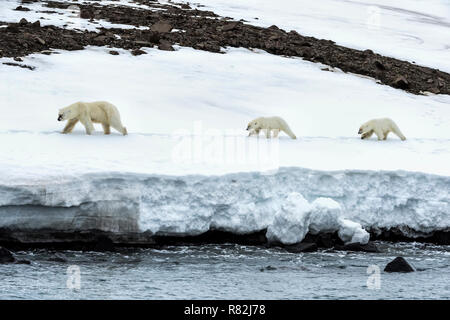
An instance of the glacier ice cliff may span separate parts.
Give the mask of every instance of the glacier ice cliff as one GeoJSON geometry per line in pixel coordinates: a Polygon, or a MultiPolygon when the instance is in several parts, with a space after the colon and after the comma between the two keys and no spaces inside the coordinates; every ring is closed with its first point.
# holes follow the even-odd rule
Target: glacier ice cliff
{"type": "Polygon", "coordinates": [[[173,236],[199,235],[209,230],[220,230],[238,234],[245,234],[267,229],[267,240],[289,244],[301,241],[307,233],[337,231],[340,238],[346,242],[368,242],[369,236],[366,230],[374,232],[396,228],[410,238],[442,230],[447,232],[450,228],[450,177],[413,172],[393,171],[321,171],[298,168],[282,168],[273,174],[253,173],[239,173],[217,176],[173,176],[143,175],[132,173],[98,173],[55,180],[32,180],[28,183],[1,180],[0,186],[0,228],[19,231],[24,233],[42,230],[67,231],[99,230],[116,233],[150,233],[154,235],[173,236]]]}

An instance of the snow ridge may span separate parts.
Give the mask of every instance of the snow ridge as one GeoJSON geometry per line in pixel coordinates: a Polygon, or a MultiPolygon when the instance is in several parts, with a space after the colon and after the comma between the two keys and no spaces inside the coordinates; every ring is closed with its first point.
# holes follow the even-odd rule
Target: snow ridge
{"type": "Polygon", "coordinates": [[[242,234],[268,229],[267,239],[287,243],[300,242],[307,232],[338,231],[341,238],[347,242],[367,242],[369,236],[360,226],[371,230],[397,228],[404,230],[406,236],[412,237],[450,228],[450,177],[399,171],[321,171],[299,168],[282,168],[273,174],[253,173],[239,173],[217,176],[169,176],[115,173],[96,173],[57,181],[18,185],[5,183],[0,186],[0,227],[21,230],[37,230],[41,228],[59,230],[84,230],[95,229],[114,232],[149,232],[159,235],[197,235],[212,229],[216,229],[242,234]]]}

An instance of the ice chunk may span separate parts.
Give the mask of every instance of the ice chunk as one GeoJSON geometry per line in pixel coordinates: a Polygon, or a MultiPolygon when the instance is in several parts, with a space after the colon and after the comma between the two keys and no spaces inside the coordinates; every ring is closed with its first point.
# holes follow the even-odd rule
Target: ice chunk
{"type": "Polygon", "coordinates": [[[339,219],[340,215],[341,217],[342,212],[340,204],[333,200],[334,199],[320,197],[312,203],[313,211],[311,217],[311,222],[309,227],[310,233],[316,234],[320,232],[331,232],[336,231],[340,228],[339,219]]]}
{"type": "Polygon", "coordinates": [[[269,241],[273,242],[278,241],[285,244],[292,244],[300,242],[305,237],[308,232],[309,228],[311,212],[312,207],[302,195],[296,192],[292,192],[287,198],[280,212],[276,215],[272,224],[268,228],[266,236],[269,241]]]}
{"type": "Polygon", "coordinates": [[[338,236],[346,243],[353,243],[357,242],[363,244],[367,244],[369,240],[370,236],[368,232],[362,228],[361,224],[347,219],[339,219],[340,227],[338,232],[338,236]]]}

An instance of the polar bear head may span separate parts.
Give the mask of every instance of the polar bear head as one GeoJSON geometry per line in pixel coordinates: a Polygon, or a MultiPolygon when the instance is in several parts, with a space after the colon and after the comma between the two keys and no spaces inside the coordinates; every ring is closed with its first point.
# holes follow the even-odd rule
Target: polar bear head
{"type": "Polygon", "coordinates": [[[76,118],[78,114],[77,109],[75,105],[70,105],[70,106],[63,108],[59,109],[58,113],[58,117],[57,120],[59,121],[70,120],[76,118]]]}
{"type": "Polygon", "coordinates": [[[371,128],[369,128],[369,124],[367,122],[363,124],[362,124],[359,129],[358,134],[361,134],[371,131],[371,128]]]}
{"type": "Polygon", "coordinates": [[[249,122],[246,130],[248,131],[249,130],[256,130],[261,129],[261,122],[259,118],[254,120],[253,120],[249,122]]]}

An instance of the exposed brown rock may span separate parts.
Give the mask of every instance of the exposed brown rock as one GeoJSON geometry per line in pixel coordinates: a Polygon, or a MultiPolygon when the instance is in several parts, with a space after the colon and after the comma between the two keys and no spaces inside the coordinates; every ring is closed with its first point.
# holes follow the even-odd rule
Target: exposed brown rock
{"type": "MultiPolygon", "coordinates": [[[[135,26],[147,26],[151,30],[123,29],[102,29],[100,34],[86,31],[81,32],[49,26],[41,27],[35,22],[34,27],[24,19],[17,23],[9,23],[7,28],[0,28],[0,57],[19,57],[51,48],[67,50],[79,50],[88,45],[108,46],[132,50],[156,46],[162,50],[171,50],[174,44],[219,53],[223,47],[233,47],[258,48],[273,54],[284,56],[296,56],[314,62],[319,62],[344,71],[372,77],[381,83],[416,94],[426,92],[450,94],[450,74],[431,68],[421,66],[408,62],[380,55],[369,49],[362,51],[337,45],[332,41],[303,36],[295,31],[287,32],[275,26],[267,28],[258,27],[225,18],[221,18],[211,11],[189,9],[185,6],[158,3],[145,0],[134,1],[150,8],[164,9],[153,11],[123,6],[103,6],[96,4],[77,4],[81,11],[81,19],[102,19],[118,24],[127,24],[135,26]],[[173,29],[183,30],[183,32],[169,32],[173,29]],[[36,41],[36,36],[46,42],[36,41]],[[120,35],[121,39],[116,38],[113,34],[120,35]],[[32,34],[31,39],[25,34],[32,34]]],[[[74,3],[66,1],[55,1],[45,0],[46,7],[64,9],[74,3]]]]}

